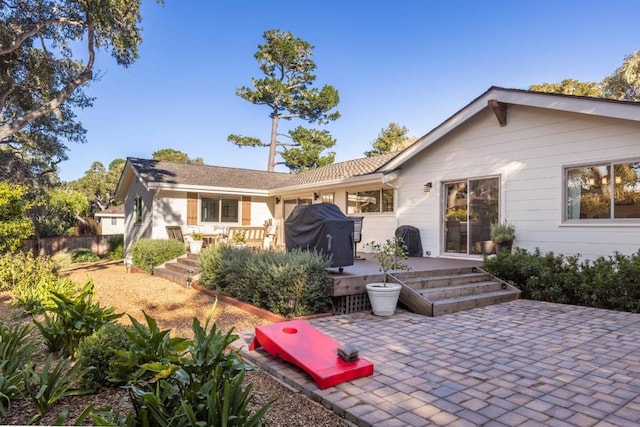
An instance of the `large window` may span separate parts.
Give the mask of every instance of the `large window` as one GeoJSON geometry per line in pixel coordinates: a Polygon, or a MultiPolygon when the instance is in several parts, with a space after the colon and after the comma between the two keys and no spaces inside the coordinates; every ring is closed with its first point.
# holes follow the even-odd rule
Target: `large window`
{"type": "Polygon", "coordinates": [[[379,189],[377,190],[351,192],[347,193],[347,214],[370,213],[393,212],[394,208],[394,189],[379,189]]]}
{"type": "Polygon", "coordinates": [[[586,166],[566,168],[566,194],[567,208],[565,216],[567,220],[619,219],[632,218],[640,218],[640,162],[621,163],[613,162],[586,166]]]}
{"type": "Polygon", "coordinates": [[[237,199],[213,198],[201,198],[201,222],[225,222],[236,223],[238,222],[239,200],[237,199]]]}

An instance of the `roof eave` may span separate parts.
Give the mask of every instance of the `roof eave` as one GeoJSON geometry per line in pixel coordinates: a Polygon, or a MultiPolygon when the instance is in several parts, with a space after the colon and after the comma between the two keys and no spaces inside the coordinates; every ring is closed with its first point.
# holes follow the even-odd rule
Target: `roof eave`
{"type": "Polygon", "coordinates": [[[607,99],[582,97],[569,95],[535,92],[524,90],[492,87],[418,140],[382,167],[380,172],[389,172],[400,166],[417,154],[487,107],[490,100],[494,100],[502,103],[549,109],[618,119],[640,121],[640,104],[607,99]]]}
{"type": "Polygon", "coordinates": [[[197,185],[174,183],[160,183],[157,182],[148,184],[149,189],[154,190],[179,191],[188,192],[210,193],[234,195],[261,196],[269,196],[269,190],[247,188],[227,187],[218,187],[201,185],[197,185]]]}
{"type": "Polygon", "coordinates": [[[382,184],[384,173],[372,173],[363,175],[348,177],[337,179],[287,187],[274,188],[269,191],[269,195],[273,196],[278,195],[296,194],[304,191],[315,190],[325,190],[337,188],[343,188],[346,186],[374,184],[382,184]]]}

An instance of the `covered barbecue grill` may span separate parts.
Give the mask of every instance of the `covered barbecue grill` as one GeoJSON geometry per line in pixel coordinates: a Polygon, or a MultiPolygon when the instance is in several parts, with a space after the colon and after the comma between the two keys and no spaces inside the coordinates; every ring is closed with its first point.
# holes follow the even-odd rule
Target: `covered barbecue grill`
{"type": "Polygon", "coordinates": [[[317,251],[331,257],[331,267],[340,267],[353,265],[354,261],[353,246],[354,220],[344,215],[336,205],[329,203],[318,203],[320,204],[302,205],[296,206],[284,224],[286,251],[292,251],[297,249],[317,251]]]}

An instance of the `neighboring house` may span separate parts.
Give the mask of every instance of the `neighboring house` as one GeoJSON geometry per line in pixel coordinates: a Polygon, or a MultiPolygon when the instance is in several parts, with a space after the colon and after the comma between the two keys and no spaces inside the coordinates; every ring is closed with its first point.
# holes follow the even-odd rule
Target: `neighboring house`
{"type": "Polygon", "coordinates": [[[105,210],[97,212],[93,215],[101,227],[101,234],[106,235],[124,234],[125,230],[125,210],[124,205],[119,205],[110,207],[105,210]]]}
{"type": "Polygon", "coordinates": [[[334,202],[348,215],[364,216],[362,243],[383,240],[392,236],[399,225],[411,225],[419,229],[425,255],[476,258],[489,251],[489,227],[492,222],[508,220],[517,227],[516,245],[523,248],[582,255],[591,258],[616,252],[633,253],[640,249],[640,103],[571,96],[492,87],[402,152],[334,164],[306,172],[291,174],[206,166],[197,166],[128,158],[116,195],[125,202],[126,220],[125,241],[127,245],[141,237],[166,238],[165,225],[182,224],[207,230],[221,224],[260,225],[270,218],[282,229],[283,221],[298,203],[334,202]]]}

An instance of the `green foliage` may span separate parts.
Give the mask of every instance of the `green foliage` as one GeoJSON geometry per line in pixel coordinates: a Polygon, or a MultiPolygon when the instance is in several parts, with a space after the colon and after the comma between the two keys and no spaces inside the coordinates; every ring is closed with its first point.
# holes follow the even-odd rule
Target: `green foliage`
{"type": "Polygon", "coordinates": [[[500,243],[505,242],[512,241],[516,238],[516,233],[515,226],[506,221],[502,223],[496,222],[490,224],[490,236],[491,240],[495,243],[500,243]]]}
{"type": "Polygon", "coordinates": [[[371,242],[370,246],[373,250],[374,256],[378,263],[378,270],[384,273],[384,283],[386,283],[388,271],[410,270],[410,267],[403,260],[408,259],[406,246],[401,236],[395,236],[382,243],[371,242]]]}
{"type": "Polygon", "coordinates": [[[614,73],[606,77],[603,81],[604,92],[607,97],[615,99],[633,101],[640,101],[640,51],[636,51],[625,57],[623,63],[614,73]]]}
{"type": "Polygon", "coordinates": [[[67,189],[74,190],[82,195],[90,204],[90,211],[83,214],[89,216],[94,214],[118,203],[113,199],[120,176],[126,162],[126,160],[120,158],[112,161],[107,170],[102,163],[98,161],[93,162],[90,167],[81,178],[67,183],[67,189]]]}
{"type": "Polygon", "coordinates": [[[81,381],[83,377],[89,370],[83,367],[79,364],[73,364],[70,358],[60,360],[52,367],[53,356],[49,355],[46,360],[41,372],[36,372],[31,362],[23,372],[24,383],[26,394],[35,406],[38,413],[31,421],[34,421],[44,414],[56,403],[61,399],[70,396],[75,396],[93,393],[94,389],[76,387],[81,381]]]}
{"type": "Polygon", "coordinates": [[[3,121],[0,127],[0,179],[26,182],[50,173],[60,161],[66,160],[67,142],[85,143],[85,131],[75,115],[76,110],[92,106],[92,100],[82,90],[95,79],[93,68],[100,51],[109,51],[119,65],[127,67],[138,59],[138,47],[142,41],[141,34],[140,0],[120,1],[43,0],[4,0],[2,4],[2,19],[0,23],[2,38],[0,57],[2,64],[1,102],[3,121]]]}
{"type": "Polygon", "coordinates": [[[180,163],[199,165],[204,165],[204,161],[201,157],[197,157],[192,160],[188,155],[188,154],[178,150],[170,148],[165,148],[152,153],[152,159],[160,161],[168,161],[180,163]]]}
{"type": "Polygon", "coordinates": [[[148,239],[144,238],[137,241],[131,247],[132,259],[133,265],[142,269],[151,273],[154,267],[184,254],[186,251],[184,244],[174,239],[148,239]]]}
{"type": "Polygon", "coordinates": [[[364,153],[366,157],[371,157],[382,154],[402,150],[414,142],[415,138],[407,136],[408,128],[404,126],[401,127],[398,123],[391,122],[387,128],[383,128],[378,136],[371,144],[373,149],[364,153]]]}
{"type": "MultiPolygon", "coordinates": [[[[198,319],[194,318],[192,326],[195,339],[187,341],[188,349],[182,352],[177,360],[169,361],[156,360],[139,365],[144,374],[138,375],[138,381],[130,386],[130,398],[135,410],[137,422],[143,425],[181,426],[198,425],[209,425],[248,426],[261,425],[261,419],[269,408],[270,403],[257,410],[253,415],[248,408],[252,389],[250,385],[243,389],[244,372],[250,368],[241,361],[238,350],[229,350],[230,344],[239,337],[230,331],[225,334],[217,331],[215,324],[207,332],[208,324],[203,328],[198,319]]],[[[147,323],[156,323],[153,319],[147,318],[147,323]]]]}
{"type": "Polygon", "coordinates": [[[124,259],[124,235],[116,235],[109,238],[109,247],[108,258],[112,260],[124,259]]]}
{"type": "Polygon", "coordinates": [[[108,374],[112,367],[113,361],[116,357],[116,351],[127,351],[131,344],[127,330],[131,329],[117,323],[107,323],[91,335],[83,338],[79,344],[77,362],[87,368],[94,367],[85,377],[86,384],[94,386],[101,385],[114,385],[114,383],[108,380],[108,374]]]}
{"type": "Polygon", "coordinates": [[[29,283],[21,284],[13,288],[10,293],[14,300],[14,304],[28,314],[38,314],[54,306],[53,297],[53,292],[65,295],[72,295],[77,289],[77,285],[71,280],[67,278],[52,277],[42,278],[38,283],[29,283]]]}
{"type": "Polygon", "coordinates": [[[33,218],[37,235],[41,237],[46,237],[66,235],[72,235],[76,232],[74,228],[78,217],[85,215],[89,212],[89,203],[86,197],[82,194],[74,190],[56,187],[57,188],[40,189],[34,193],[35,200],[29,211],[29,215],[33,218]]]}
{"type": "Polygon", "coordinates": [[[43,279],[49,279],[57,277],[58,266],[48,257],[36,257],[31,253],[24,253],[20,252],[15,254],[8,254],[0,255],[0,290],[10,290],[18,286],[34,286],[43,279]]]}
{"type": "Polygon", "coordinates": [[[538,248],[532,253],[520,248],[511,253],[502,252],[495,257],[484,258],[484,269],[521,289],[523,298],[631,312],[640,312],[640,252],[628,256],[617,253],[608,257],[600,257],[593,261],[581,260],[579,256],[571,256],[557,255],[552,252],[542,254],[538,248]]]}
{"type": "Polygon", "coordinates": [[[267,251],[258,252],[218,245],[203,252],[200,258],[202,269],[200,284],[277,314],[294,317],[326,312],[332,302],[326,293],[331,285],[331,278],[326,270],[330,265],[330,261],[317,254],[306,251],[297,251],[284,253],[267,251]],[[290,304],[291,297],[295,297],[295,306],[291,309],[290,304]]]}
{"type": "Polygon", "coordinates": [[[37,347],[37,341],[31,336],[32,328],[26,325],[7,325],[0,321],[0,418],[5,417],[8,413],[11,401],[20,395],[24,384],[22,371],[28,361],[32,356],[37,347]]]}
{"type": "Polygon", "coordinates": [[[72,261],[75,263],[92,262],[100,261],[100,257],[92,252],[89,248],[79,248],[72,251],[71,254],[72,261]]]}
{"type": "Polygon", "coordinates": [[[154,374],[141,367],[149,363],[158,362],[164,364],[178,363],[179,355],[189,347],[189,341],[184,339],[170,336],[170,330],[160,330],[155,319],[144,313],[147,327],[129,315],[132,327],[125,330],[129,341],[129,347],[125,350],[115,349],[115,356],[111,363],[108,376],[110,382],[117,384],[130,383],[149,380],[154,374]]]}
{"type": "Polygon", "coordinates": [[[276,147],[280,146],[287,150],[294,146],[303,151],[312,146],[312,151],[304,154],[300,152],[286,160],[288,165],[292,165],[297,169],[301,169],[323,159],[312,160],[313,152],[320,153],[332,139],[318,132],[320,139],[304,138],[305,147],[300,139],[284,142],[277,140],[279,120],[301,119],[311,123],[317,122],[323,124],[341,117],[338,111],[331,112],[337,105],[339,101],[338,91],[332,86],[326,85],[320,89],[311,87],[316,78],[314,74],[317,64],[311,59],[313,46],[307,42],[295,37],[291,33],[273,29],[263,33],[265,43],[259,45],[255,57],[264,76],[262,79],[252,79],[253,87],[241,87],[236,90],[236,94],[247,101],[257,105],[265,105],[270,108],[269,116],[272,124],[271,139],[268,143],[263,143],[260,139],[232,134],[228,137],[229,141],[239,146],[270,146],[268,170],[273,172],[275,165],[276,147]],[[303,164],[293,164],[298,160],[304,160],[303,164]]]}
{"type": "Polygon", "coordinates": [[[529,89],[535,91],[581,96],[601,97],[621,100],[634,101],[640,101],[640,51],[636,51],[624,57],[622,65],[615,70],[615,72],[607,76],[600,82],[581,82],[574,79],[566,79],[559,83],[545,83],[538,85],[531,85],[529,89]]]}
{"type": "Polygon", "coordinates": [[[64,345],[63,337],[66,332],[61,322],[57,322],[54,317],[45,312],[44,317],[42,321],[37,321],[33,319],[34,324],[40,332],[48,351],[54,353],[62,352],[64,345]]]}
{"type": "Polygon", "coordinates": [[[601,97],[603,96],[602,86],[601,83],[593,82],[583,82],[573,79],[565,79],[558,83],[544,83],[530,86],[529,90],[548,93],[558,93],[568,95],[582,96],[601,97]]]}
{"type": "Polygon", "coordinates": [[[327,130],[308,129],[298,125],[296,129],[288,131],[293,143],[292,147],[280,153],[286,166],[293,172],[297,172],[316,168],[334,163],[335,158],[335,152],[330,152],[323,156],[322,153],[324,150],[332,147],[337,143],[327,130]]]}
{"type": "Polygon", "coordinates": [[[26,195],[28,192],[28,187],[20,185],[13,185],[7,182],[0,182],[0,254],[6,252],[16,252],[22,248],[24,240],[33,234],[34,228],[32,220],[26,216],[26,212],[29,207],[26,201],[26,195]]]}
{"type": "MultiPolygon", "coordinates": [[[[104,308],[91,300],[95,289],[93,283],[90,279],[84,286],[82,290],[76,295],[72,297],[56,292],[52,292],[54,306],[48,310],[56,317],[48,323],[50,324],[58,324],[64,332],[62,335],[63,347],[65,354],[71,357],[75,357],[76,351],[79,343],[81,339],[90,335],[104,325],[113,322],[123,314],[116,314],[113,307],[104,308]]],[[[35,321],[39,329],[43,331],[47,325],[43,325],[35,321]]]]}

